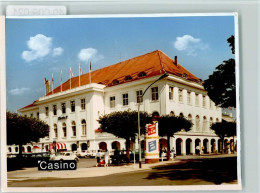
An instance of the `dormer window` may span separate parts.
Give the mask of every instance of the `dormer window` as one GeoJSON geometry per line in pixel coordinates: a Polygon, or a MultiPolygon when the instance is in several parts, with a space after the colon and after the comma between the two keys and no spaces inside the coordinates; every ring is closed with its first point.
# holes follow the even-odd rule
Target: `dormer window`
{"type": "Polygon", "coordinates": [[[200,80],[199,78],[198,83],[201,84],[202,82],[201,78],[200,80]]]}
{"type": "Polygon", "coordinates": [[[113,86],[114,85],[119,84],[119,81],[116,79],[112,81],[113,86]]]}
{"type": "Polygon", "coordinates": [[[147,75],[144,71],[143,71],[139,73],[138,76],[139,78],[144,77],[147,75]]]}
{"type": "Polygon", "coordinates": [[[185,72],[183,75],[182,73],[182,78],[183,78],[187,79],[188,77],[188,76],[185,72]]]}
{"type": "Polygon", "coordinates": [[[125,81],[129,81],[133,79],[132,78],[130,75],[125,77],[125,81]]]}

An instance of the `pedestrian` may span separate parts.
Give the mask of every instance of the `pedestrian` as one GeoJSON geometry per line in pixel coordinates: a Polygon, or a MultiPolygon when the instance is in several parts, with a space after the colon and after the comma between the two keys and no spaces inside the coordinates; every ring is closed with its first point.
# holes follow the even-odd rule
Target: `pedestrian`
{"type": "Polygon", "coordinates": [[[199,155],[200,155],[200,148],[198,144],[196,147],[196,154],[199,155]]]}
{"type": "Polygon", "coordinates": [[[107,149],[106,149],[104,154],[105,160],[105,167],[108,167],[109,157],[109,153],[107,149]]]}
{"type": "Polygon", "coordinates": [[[202,155],[204,152],[204,148],[205,150],[204,146],[202,146],[201,151],[202,155]]]}
{"type": "Polygon", "coordinates": [[[116,149],[114,152],[114,156],[116,163],[116,165],[119,165],[119,151],[117,146],[116,149]]]}
{"type": "Polygon", "coordinates": [[[99,165],[101,157],[100,150],[98,150],[98,153],[97,151],[95,158],[96,156],[97,162],[96,167],[99,165]]]}
{"type": "Polygon", "coordinates": [[[173,149],[171,151],[171,159],[174,160],[175,152],[174,146],[173,149]]]}

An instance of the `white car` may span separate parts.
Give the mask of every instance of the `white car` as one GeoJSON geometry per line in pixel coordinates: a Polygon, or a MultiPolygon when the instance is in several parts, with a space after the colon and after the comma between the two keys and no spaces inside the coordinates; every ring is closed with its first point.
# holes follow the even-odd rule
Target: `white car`
{"type": "Polygon", "coordinates": [[[79,159],[75,154],[76,153],[70,152],[62,152],[60,153],[52,158],[54,159],[52,160],[76,160],[78,163],[79,159]]]}
{"type": "Polygon", "coordinates": [[[87,157],[89,152],[86,150],[82,150],[81,152],[77,152],[76,154],[79,158],[83,158],[87,157]]]}

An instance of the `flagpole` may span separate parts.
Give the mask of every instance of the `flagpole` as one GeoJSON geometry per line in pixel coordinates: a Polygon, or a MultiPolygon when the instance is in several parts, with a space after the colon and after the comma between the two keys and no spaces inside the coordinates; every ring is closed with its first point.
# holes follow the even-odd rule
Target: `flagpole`
{"type": "Polygon", "coordinates": [[[89,59],[89,82],[91,85],[91,61],[89,59]]]}
{"type": "Polygon", "coordinates": [[[70,90],[71,88],[71,77],[72,71],[70,66],[70,68],[70,90]]]}
{"type": "Polygon", "coordinates": [[[79,87],[80,85],[80,62],[79,64],[79,87]]]}
{"type": "Polygon", "coordinates": [[[52,93],[53,95],[54,82],[53,72],[52,74],[52,93]]]}
{"type": "Polygon", "coordinates": [[[61,71],[61,93],[62,91],[62,69],[61,71]]]}

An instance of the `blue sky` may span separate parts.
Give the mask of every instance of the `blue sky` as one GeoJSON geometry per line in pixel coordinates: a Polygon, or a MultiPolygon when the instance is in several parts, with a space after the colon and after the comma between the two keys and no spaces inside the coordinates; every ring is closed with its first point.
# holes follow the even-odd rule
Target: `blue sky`
{"type": "Polygon", "coordinates": [[[231,54],[230,49],[226,41],[227,38],[234,34],[234,16],[199,16],[194,17],[124,18],[84,18],[12,19],[10,18],[6,20],[6,53],[7,101],[7,109],[11,111],[15,111],[22,107],[32,103],[32,102],[45,94],[44,78],[51,79],[52,72],[54,76],[54,88],[60,84],[60,72],[62,69],[63,77],[63,82],[68,79],[70,75],[69,70],[71,66],[74,76],[78,76],[78,64],[80,63],[84,73],[88,72],[88,62],[91,58],[92,70],[98,69],[137,56],[159,49],[172,58],[177,55],[179,63],[204,81],[222,61],[235,56],[231,54]]]}

